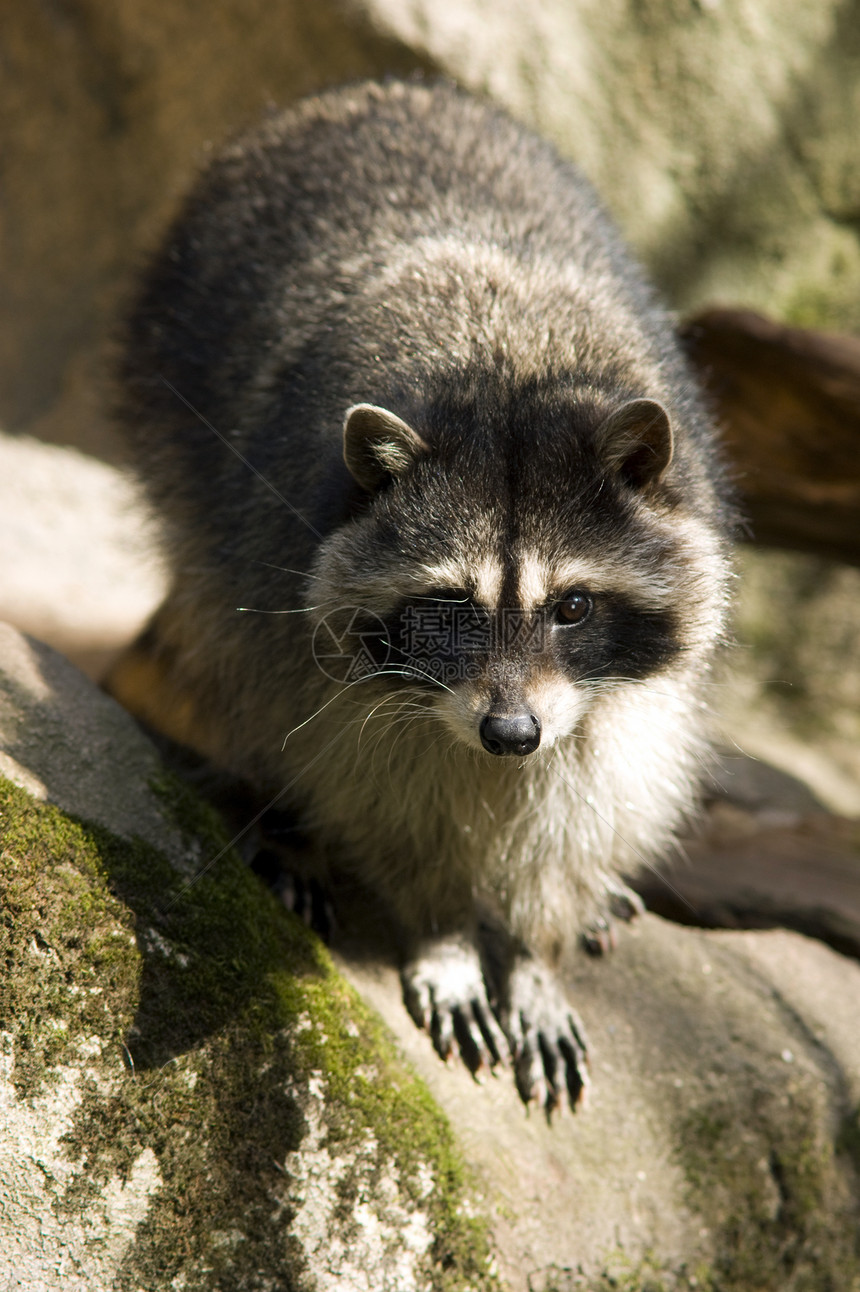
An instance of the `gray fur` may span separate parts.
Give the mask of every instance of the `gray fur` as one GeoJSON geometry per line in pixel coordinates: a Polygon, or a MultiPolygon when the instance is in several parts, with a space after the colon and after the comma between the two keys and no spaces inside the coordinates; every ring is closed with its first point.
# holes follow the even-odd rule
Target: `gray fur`
{"type": "Polygon", "coordinates": [[[410,949],[429,937],[460,939],[474,927],[476,907],[493,911],[519,945],[551,960],[605,912],[618,875],[664,853],[694,801],[707,742],[702,714],[709,665],[723,628],[727,582],[725,493],[708,423],[665,316],[628,256],[588,184],[553,149],[493,109],[445,85],[362,84],[305,101],[229,147],[201,178],[147,278],[126,330],[120,413],[145,486],[164,516],[175,581],[149,640],[178,695],[194,709],[185,734],[216,761],[294,806],[320,853],[380,894],[410,949]],[[355,606],[390,623],[430,595],[441,609],[463,588],[489,626],[508,613],[547,642],[487,646],[470,678],[435,687],[405,671],[387,635],[384,675],[340,686],[313,662],[312,635],[328,613],[344,628],[355,606]],[[480,719],[526,707],[541,720],[541,747],[526,759],[494,756],[481,747],[480,719]],[[574,588],[588,622],[560,624],[557,606],[574,588]]]}

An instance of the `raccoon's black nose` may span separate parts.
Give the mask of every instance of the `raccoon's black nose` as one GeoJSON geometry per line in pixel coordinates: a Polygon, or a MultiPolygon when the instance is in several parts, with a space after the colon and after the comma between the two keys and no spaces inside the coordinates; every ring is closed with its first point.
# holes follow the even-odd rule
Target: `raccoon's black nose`
{"type": "Polygon", "coordinates": [[[486,715],[480,725],[480,735],[483,746],[489,752],[495,755],[516,755],[523,756],[534,752],[540,744],[541,728],[538,718],[527,711],[511,715],[486,715]]]}

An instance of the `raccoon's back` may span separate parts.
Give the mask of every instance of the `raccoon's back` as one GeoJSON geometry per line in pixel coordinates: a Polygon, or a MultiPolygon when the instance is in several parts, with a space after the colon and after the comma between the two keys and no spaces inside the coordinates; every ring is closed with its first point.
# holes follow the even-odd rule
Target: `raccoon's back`
{"type": "MultiPolygon", "coordinates": [[[[549,146],[500,112],[448,86],[395,83],[361,85],[316,97],[268,121],[230,146],[200,178],[144,282],[124,335],[119,412],[150,492],[162,508],[195,512],[195,522],[223,530],[232,517],[213,501],[218,485],[245,471],[220,442],[214,428],[277,486],[308,497],[350,489],[340,459],[340,431],[345,408],[354,401],[391,403],[414,395],[416,385],[432,379],[433,363],[450,357],[458,329],[487,329],[489,312],[482,298],[476,319],[457,294],[456,264],[429,305],[416,286],[421,271],[396,273],[399,261],[421,264],[422,249],[479,245],[511,267],[529,281],[535,320],[565,329],[563,290],[550,279],[562,264],[575,265],[596,313],[620,306],[656,365],[674,362],[663,319],[586,181],[549,146]],[[405,319],[398,334],[386,324],[386,281],[405,319]],[[416,281],[415,319],[408,316],[411,279],[416,281]]],[[[327,529],[344,518],[320,496],[313,527],[327,529]]],[[[490,331],[483,339],[489,359],[499,342],[490,331]]],[[[493,292],[491,266],[480,289],[493,292]]],[[[512,307],[506,325],[517,326],[512,307]]]]}

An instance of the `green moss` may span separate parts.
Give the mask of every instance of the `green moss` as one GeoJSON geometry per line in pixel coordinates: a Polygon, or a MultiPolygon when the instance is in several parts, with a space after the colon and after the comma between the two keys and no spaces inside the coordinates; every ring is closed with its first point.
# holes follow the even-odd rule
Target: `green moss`
{"type": "Polygon", "coordinates": [[[780,1091],[774,1082],[775,1090],[761,1091],[754,1103],[754,1117],[746,1124],[733,1103],[714,1101],[689,1114],[679,1129],[680,1156],[690,1187],[690,1202],[706,1219],[714,1252],[711,1285],[720,1292],[787,1292],[829,1292],[852,1287],[860,1262],[854,1195],[850,1187],[851,1167],[823,1134],[818,1138],[808,1128],[827,1125],[816,1103],[822,1093],[800,1084],[780,1091]]]}
{"type": "Polygon", "coordinates": [[[278,984],[285,1010],[291,1017],[312,1020],[312,1025],[301,1029],[295,1041],[295,1060],[304,1072],[322,1071],[326,1074],[328,1099],[345,1113],[330,1125],[330,1139],[355,1142],[365,1130],[371,1132],[378,1146],[380,1162],[395,1161],[407,1193],[430,1212],[435,1237],[431,1257],[438,1274],[433,1286],[455,1288],[465,1276],[469,1286],[497,1286],[489,1275],[484,1222],[463,1215],[464,1172],[448,1124],[423,1084],[404,1068],[381,1022],[342,978],[328,974],[324,979],[307,975],[280,979],[278,984]],[[422,1202],[423,1189],[421,1165],[431,1164],[436,1188],[429,1202],[422,1202]]]}
{"type": "Polygon", "coordinates": [[[530,1275],[527,1292],[716,1292],[709,1271],[705,1267],[671,1269],[650,1253],[634,1261],[624,1252],[619,1250],[607,1256],[604,1267],[599,1274],[585,1275],[581,1269],[550,1267],[530,1275]]]}
{"type": "MultiPolygon", "coordinates": [[[[849,254],[843,246],[835,246],[830,267],[831,275],[828,280],[800,281],[794,285],[785,299],[779,303],[779,314],[783,321],[792,326],[835,332],[856,333],[860,328],[860,307],[857,300],[858,255],[854,247],[849,254]]],[[[841,232],[836,237],[845,237],[841,232]]]]}
{"type": "MultiPolygon", "coordinates": [[[[71,1183],[53,1183],[56,1209],[79,1214],[117,1173],[125,1180],[145,1148],[155,1152],[162,1181],[126,1258],[117,1287],[143,1292],[163,1288],[181,1273],[186,1289],[290,1288],[301,1284],[302,1255],[287,1235],[293,1202],[283,1162],[305,1136],[304,1095],[310,1077],[324,1083],[325,1148],[337,1157],[356,1145],[374,1145],[373,1172],[395,1172],[400,1191],[426,1211],[435,1240],[427,1261],[427,1283],[435,1289],[495,1288],[484,1226],[464,1213],[465,1179],[449,1126],[423,1086],[401,1063],[381,1023],[337,973],[320,942],[271,898],[229,849],[216,815],[166,776],[156,791],[197,857],[195,875],[185,879],[163,855],[143,841],[121,841],[99,826],[71,819],[0,780],[2,947],[7,968],[0,990],[3,1027],[14,1035],[15,1081],[20,1097],[29,1099],[50,1082],[59,1063],[83,1070],[83,1098],[65,1145],[78,1170],[71,1183]],[[81,1039],[98,1037],[102,1058],[81,1051],[81,1039]],[[425,1197],[428,1168],[434,1187],[425,1197]]],[[[347,1171],[339,1187],[345,1216],[354,1201],[347,1171]]]]}
{"type": "Polygon", "coordinates": [[[50,808],[44,808],[8,782],[0,782],[0,885],[0,953],[4,967],[0,990],[2,1025],[15,1039],[14,1083],[20,1095],[36,1095],[53,1067],[79,1060],[82,1039],[97,1036],[105,1048],[118,1048],[138,1005],[138,964],[132,915],[99,879],[99,855],[81,827],[50,808]]]}

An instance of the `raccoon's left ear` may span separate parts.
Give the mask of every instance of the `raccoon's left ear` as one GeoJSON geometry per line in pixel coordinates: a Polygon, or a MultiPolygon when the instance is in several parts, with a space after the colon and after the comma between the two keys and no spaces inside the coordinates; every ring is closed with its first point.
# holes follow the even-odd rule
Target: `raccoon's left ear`
{"type": "Polygon", "coordinates": [[[372,492],[379,488],[387,477],[399,475],[407,469],[418,455],[429,451],[428,445],[412,428],[390,411],[370,404],[357,404],[348,409],[344,421],[343,444],[344,461],[356,481],[365,489],[372,492]]]}
{"type": "Polygon", "coordinates": [[[643,398],[629,401],[613,411],[599,429],[598,439],[605,461],[632,488],[639,489],[659,481],[670,464],[673,454],[673,434],[668,411],[657,401],[643,398]]]}

